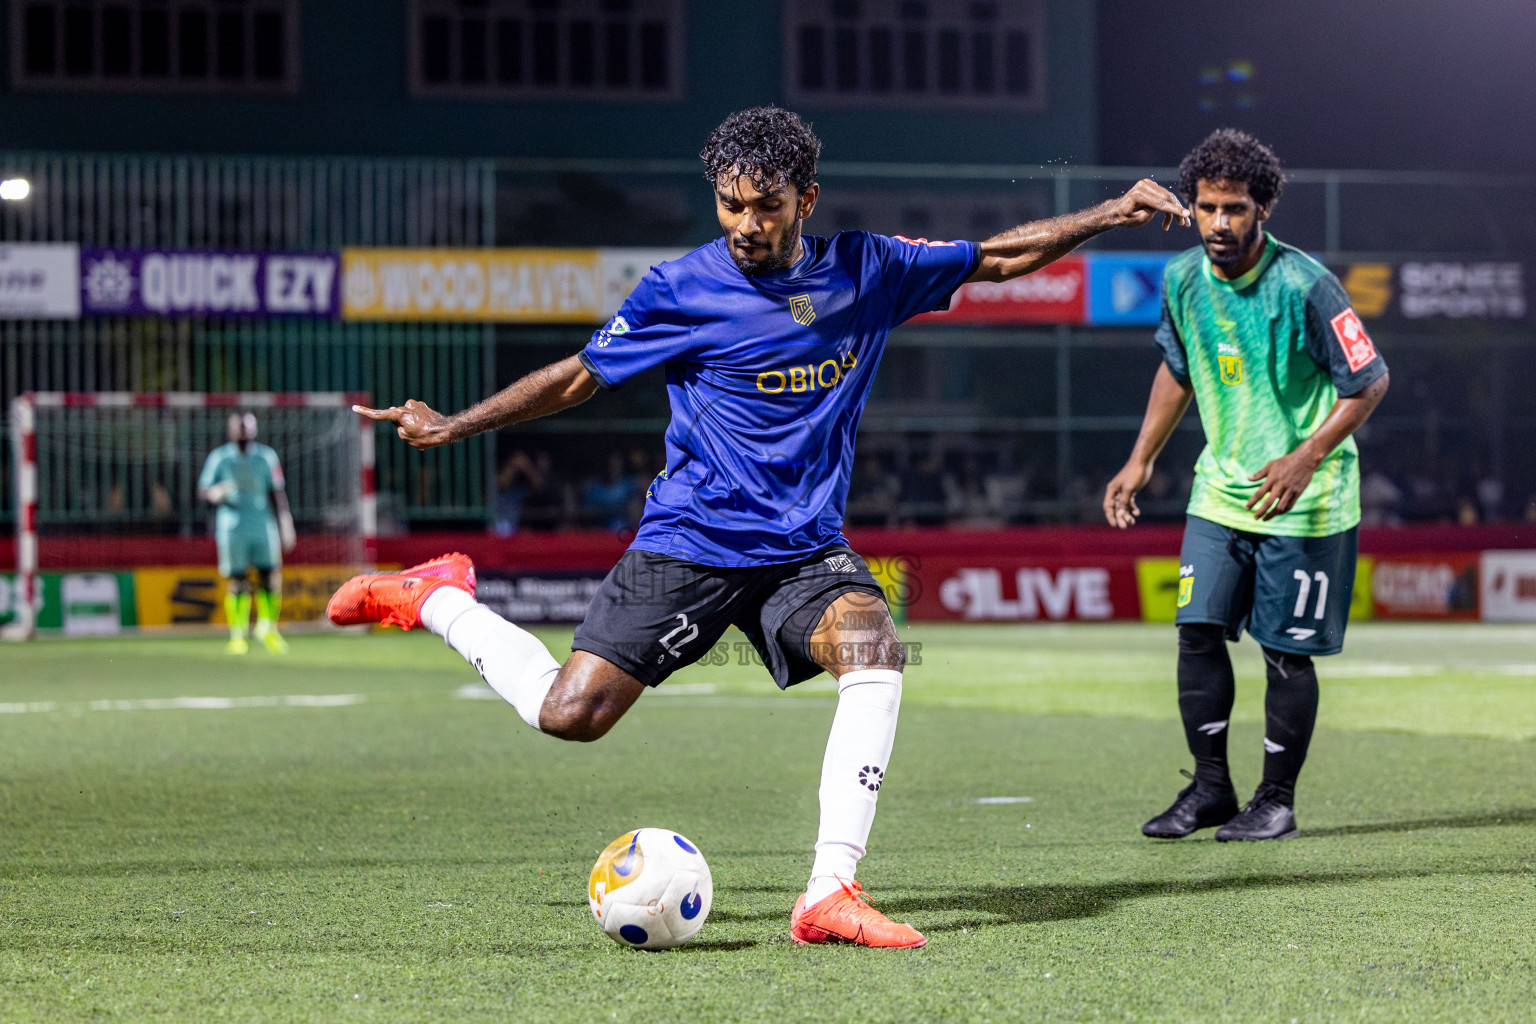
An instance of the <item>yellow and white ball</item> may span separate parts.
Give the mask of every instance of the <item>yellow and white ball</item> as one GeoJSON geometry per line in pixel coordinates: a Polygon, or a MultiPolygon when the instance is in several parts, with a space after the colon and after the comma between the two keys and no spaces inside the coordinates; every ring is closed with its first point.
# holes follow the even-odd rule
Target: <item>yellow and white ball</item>
{"type": "Polygon", "coordinates": [[[669,949],[682,945],[700,931],[713,903],[711,871],[697,847],[683,836],[663,828],[643,828],[621,835],[601,853],[589,877],[589,901],[594,917],[609,936],[622,945],[649,950],[669,949]]]}

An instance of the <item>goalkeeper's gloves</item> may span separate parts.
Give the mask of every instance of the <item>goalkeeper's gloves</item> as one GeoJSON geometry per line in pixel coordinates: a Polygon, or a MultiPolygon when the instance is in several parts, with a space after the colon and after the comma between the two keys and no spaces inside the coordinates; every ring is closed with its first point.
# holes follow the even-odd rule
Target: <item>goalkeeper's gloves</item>
{"type": "Polygon", "coordinates": [[[281,547],[284,554],[288,554],[293,551],[296,544],[296,531],[291,514],[283,514],[278,517],[278,524],[281,547]]]}
{"type": "Polygon", "coordinates": [[[234,481],[225,481],[213,485],[206,489],[205,494],[206,498],[211,504],[218,505],[231,504],[230,499],[234,496],[237,489],[234,481]]]}

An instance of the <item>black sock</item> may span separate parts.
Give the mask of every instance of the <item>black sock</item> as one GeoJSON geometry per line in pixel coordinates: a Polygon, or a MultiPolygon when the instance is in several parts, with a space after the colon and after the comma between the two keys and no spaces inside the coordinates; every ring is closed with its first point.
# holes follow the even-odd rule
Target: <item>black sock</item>
{"type": "Polygon", "coordinates": [[[1227,759],[1228,727],[1235,692],[1235,682],[1223,626],[1211,624],[1186,624],[1179,626],[1178,688],[1180,709],[1188,746],[1196,761],[1196,780],[1205,787],[1231,788],[1227,759]]]}
{"type": "Polygon", "coordinates": [[[1310,657],[1281,652],[1265,648],[1263,652],[1267,671],[1265,752],[1263,775],[1264,784],[1286,805],[1293,806],[1295,785],[1306,756],[1314,727],[1319,703],[1319,687],[1314,665],[1310,657]]]}

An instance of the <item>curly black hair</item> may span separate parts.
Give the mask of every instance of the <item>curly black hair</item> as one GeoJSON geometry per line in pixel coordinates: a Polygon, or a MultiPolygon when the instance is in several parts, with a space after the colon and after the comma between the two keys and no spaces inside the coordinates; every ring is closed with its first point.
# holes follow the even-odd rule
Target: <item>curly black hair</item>
{"type": "Polygon", "coordinates": [[[801,194],[816,179],[821,143],[810,127],[793,112],[772,106],[759,106],[733,113],[711,133],[700,155],[705,165],[705,176],[713,188],[719,184],[721,176],[731,172],[746,175],[757,190],[767,193],[791,185],[801,194]]]}
{"type": "Polygon", "coordinates": [[[1266,206],[1281,195],[1285,179],[1279,160],[1272,150],[1247,133],[1237,129],[1223,128],[1213,132],[1183,158],[1179,166],[1179,190],[1187,203],[1195,203],[1198,180],[1242,182],[1246,184],[1250,195],[1259,206],[1266,206]]]}

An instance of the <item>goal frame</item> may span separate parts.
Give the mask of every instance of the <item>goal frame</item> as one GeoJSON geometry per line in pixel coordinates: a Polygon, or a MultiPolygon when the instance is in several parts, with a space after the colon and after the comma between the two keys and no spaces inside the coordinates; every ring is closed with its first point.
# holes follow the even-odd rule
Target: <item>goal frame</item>
{"type": "MultiPolygon", "coordinates": [[[[15,541],[16,579],[16,608],[13,622],[0,629],[0,640],[23,640],[35,637],[39,595],[39,546],[37,528],[38,479],[37,462],[37,410],[41,408],[87,407],[110,408],[254,409],[273,408],[348,408],[355,404],[370,405],[372,396],[364,392],[313,391],[309,392],[80,392],[30,391],[17,395],[10,405],[10,433],[15,456],[16,530],[15,541]]],[[[371,565],[377,561],[377,510],[374,421],[358,417],[361,499],[359,528],[366,562],[371,565]]]]}

